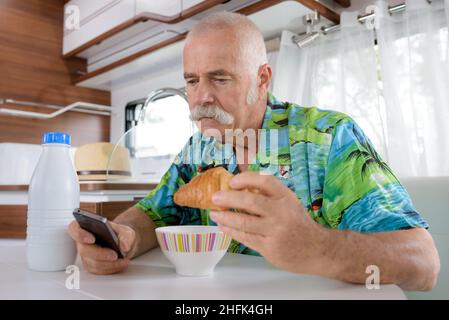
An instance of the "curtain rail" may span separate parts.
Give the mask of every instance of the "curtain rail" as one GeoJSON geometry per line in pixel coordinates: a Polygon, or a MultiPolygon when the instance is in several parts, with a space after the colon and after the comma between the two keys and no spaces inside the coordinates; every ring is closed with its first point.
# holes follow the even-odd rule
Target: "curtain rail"
{"type": "MultiPolygon", "coordinates": [[[[335,31],[339,31],[341,28],[340,24],[337,24],[329,26],[322,26],[319,33],[317,31],[310,33],[306,32],[292,36],[292,42],[297,45],[301,48],[308,45],[321,35],[319,34],[326,35],[335,31]]],[[[405,11],[406,7],[405,3],[393,6],[389,6],[388,9],[389,14],[393,14],[405,11]]],[[[358,21],[363,24],[368,20],[374,18],[375,14],[374,12],[367,14],[358,16],[358,21]]],[[[432,0],[427,0],[428,4],[432,4],[432,0]]]]}
{"type": "MultiPolygon", "coordinates": [[[[405,11],[406,7],[405,3],[394,6],[390,6],[388,9],[389,13],[392,14],[401,12],[405,11]]],[[[325,34],[329,34],[328,33],[340,30],[340,24],[335,24],[337,25],[327,26],[329,27],[324,27],[320,30],[325,34]]],[[[367,20],[374,18],[375,14],[376,13],[370,13],[368,14],[359,16],[357,20],[361,23],[363,23],[367,20]]],[[[429,4],[430,3],[432,2],[428,0],[429,4]]]]}

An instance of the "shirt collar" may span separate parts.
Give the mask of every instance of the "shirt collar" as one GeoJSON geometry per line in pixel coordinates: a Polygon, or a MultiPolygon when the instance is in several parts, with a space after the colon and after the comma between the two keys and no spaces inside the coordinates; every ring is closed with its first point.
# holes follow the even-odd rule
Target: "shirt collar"
{"type": "Polygon", "coordinates": [[[287,110],[288,104],[278,100],[271,92],[267,92],[267,103],[265,111],[264,118],[262,126],[262,129],[278,129],[284,126],[288,123],[288,114],[287,110]]]}

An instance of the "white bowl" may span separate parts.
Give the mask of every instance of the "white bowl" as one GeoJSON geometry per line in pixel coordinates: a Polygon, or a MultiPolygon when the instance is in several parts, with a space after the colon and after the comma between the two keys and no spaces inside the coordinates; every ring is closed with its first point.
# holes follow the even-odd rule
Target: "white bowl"
{"type": "Polygon", "coordinates": [[[227,251],[231,242],[231,238],[218,229],[216,226],[198,226],[172,226],[155,228],[158,242],[162,251],[169,261],[173,263],[176,269],[177,274],[188,276],[204,276],[212,274],[216,265],[220,261],[227,251]]]}

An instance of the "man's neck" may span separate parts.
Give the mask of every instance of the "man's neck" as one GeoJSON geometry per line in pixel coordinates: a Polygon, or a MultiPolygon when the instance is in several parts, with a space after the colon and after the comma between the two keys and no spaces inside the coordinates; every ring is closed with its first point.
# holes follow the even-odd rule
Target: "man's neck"
{"type": "Polygon", "coordinates": [[[259,130],[262,129],[267,104],[265,99],[262,104],[252,106],[258,110],[259,110],[255,117],[250,117],[253,119],[252,123],[248,126],[246,130],[242,132],[243,137],[236,137],[233,141],[234,147],[236,151],[236,155],[238,167],[240,172],[244,172],[248,170],[249,164],[254,163],[256,158],[259,147],[258,145],[259,141],[259,130]]]}
{"type": "MultiPolygon", "coordinates": [[[[254,115],[249,116],[250,120],[245,126],[245,129],[239,128],[234,128],[233,136],[239,136],[241,132],[245,136],[249,136],[253,133],[256,140],[256,148],[258,148],[257,141],[258,143],[258,133],[261,128],[262,130],[266,109],[268,96],[266,95],[267,98],[250,107],[255,109],[254,115]]],[[[242,148],[248,148],[248,143],[247,139],[240,140],[236,139],[232,142],[235,148],[239,147],[242,148]]]]}

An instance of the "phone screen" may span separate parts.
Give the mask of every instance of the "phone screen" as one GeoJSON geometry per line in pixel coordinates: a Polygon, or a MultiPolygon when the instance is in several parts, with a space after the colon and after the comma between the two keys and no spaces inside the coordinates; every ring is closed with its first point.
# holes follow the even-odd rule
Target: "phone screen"
{"type": "Polygon", "coordinates": [[[102,217],[90,212],[80,209],[75,209],[73,213],[76,220],[79,224],[81,228],[91,233],[95,236],[95,244],[108,248],[112,249],[117,252],[119,258],[124,258],[124,253],[120,250],[118,238],[108,221],[105,217],[102,217]]]}

